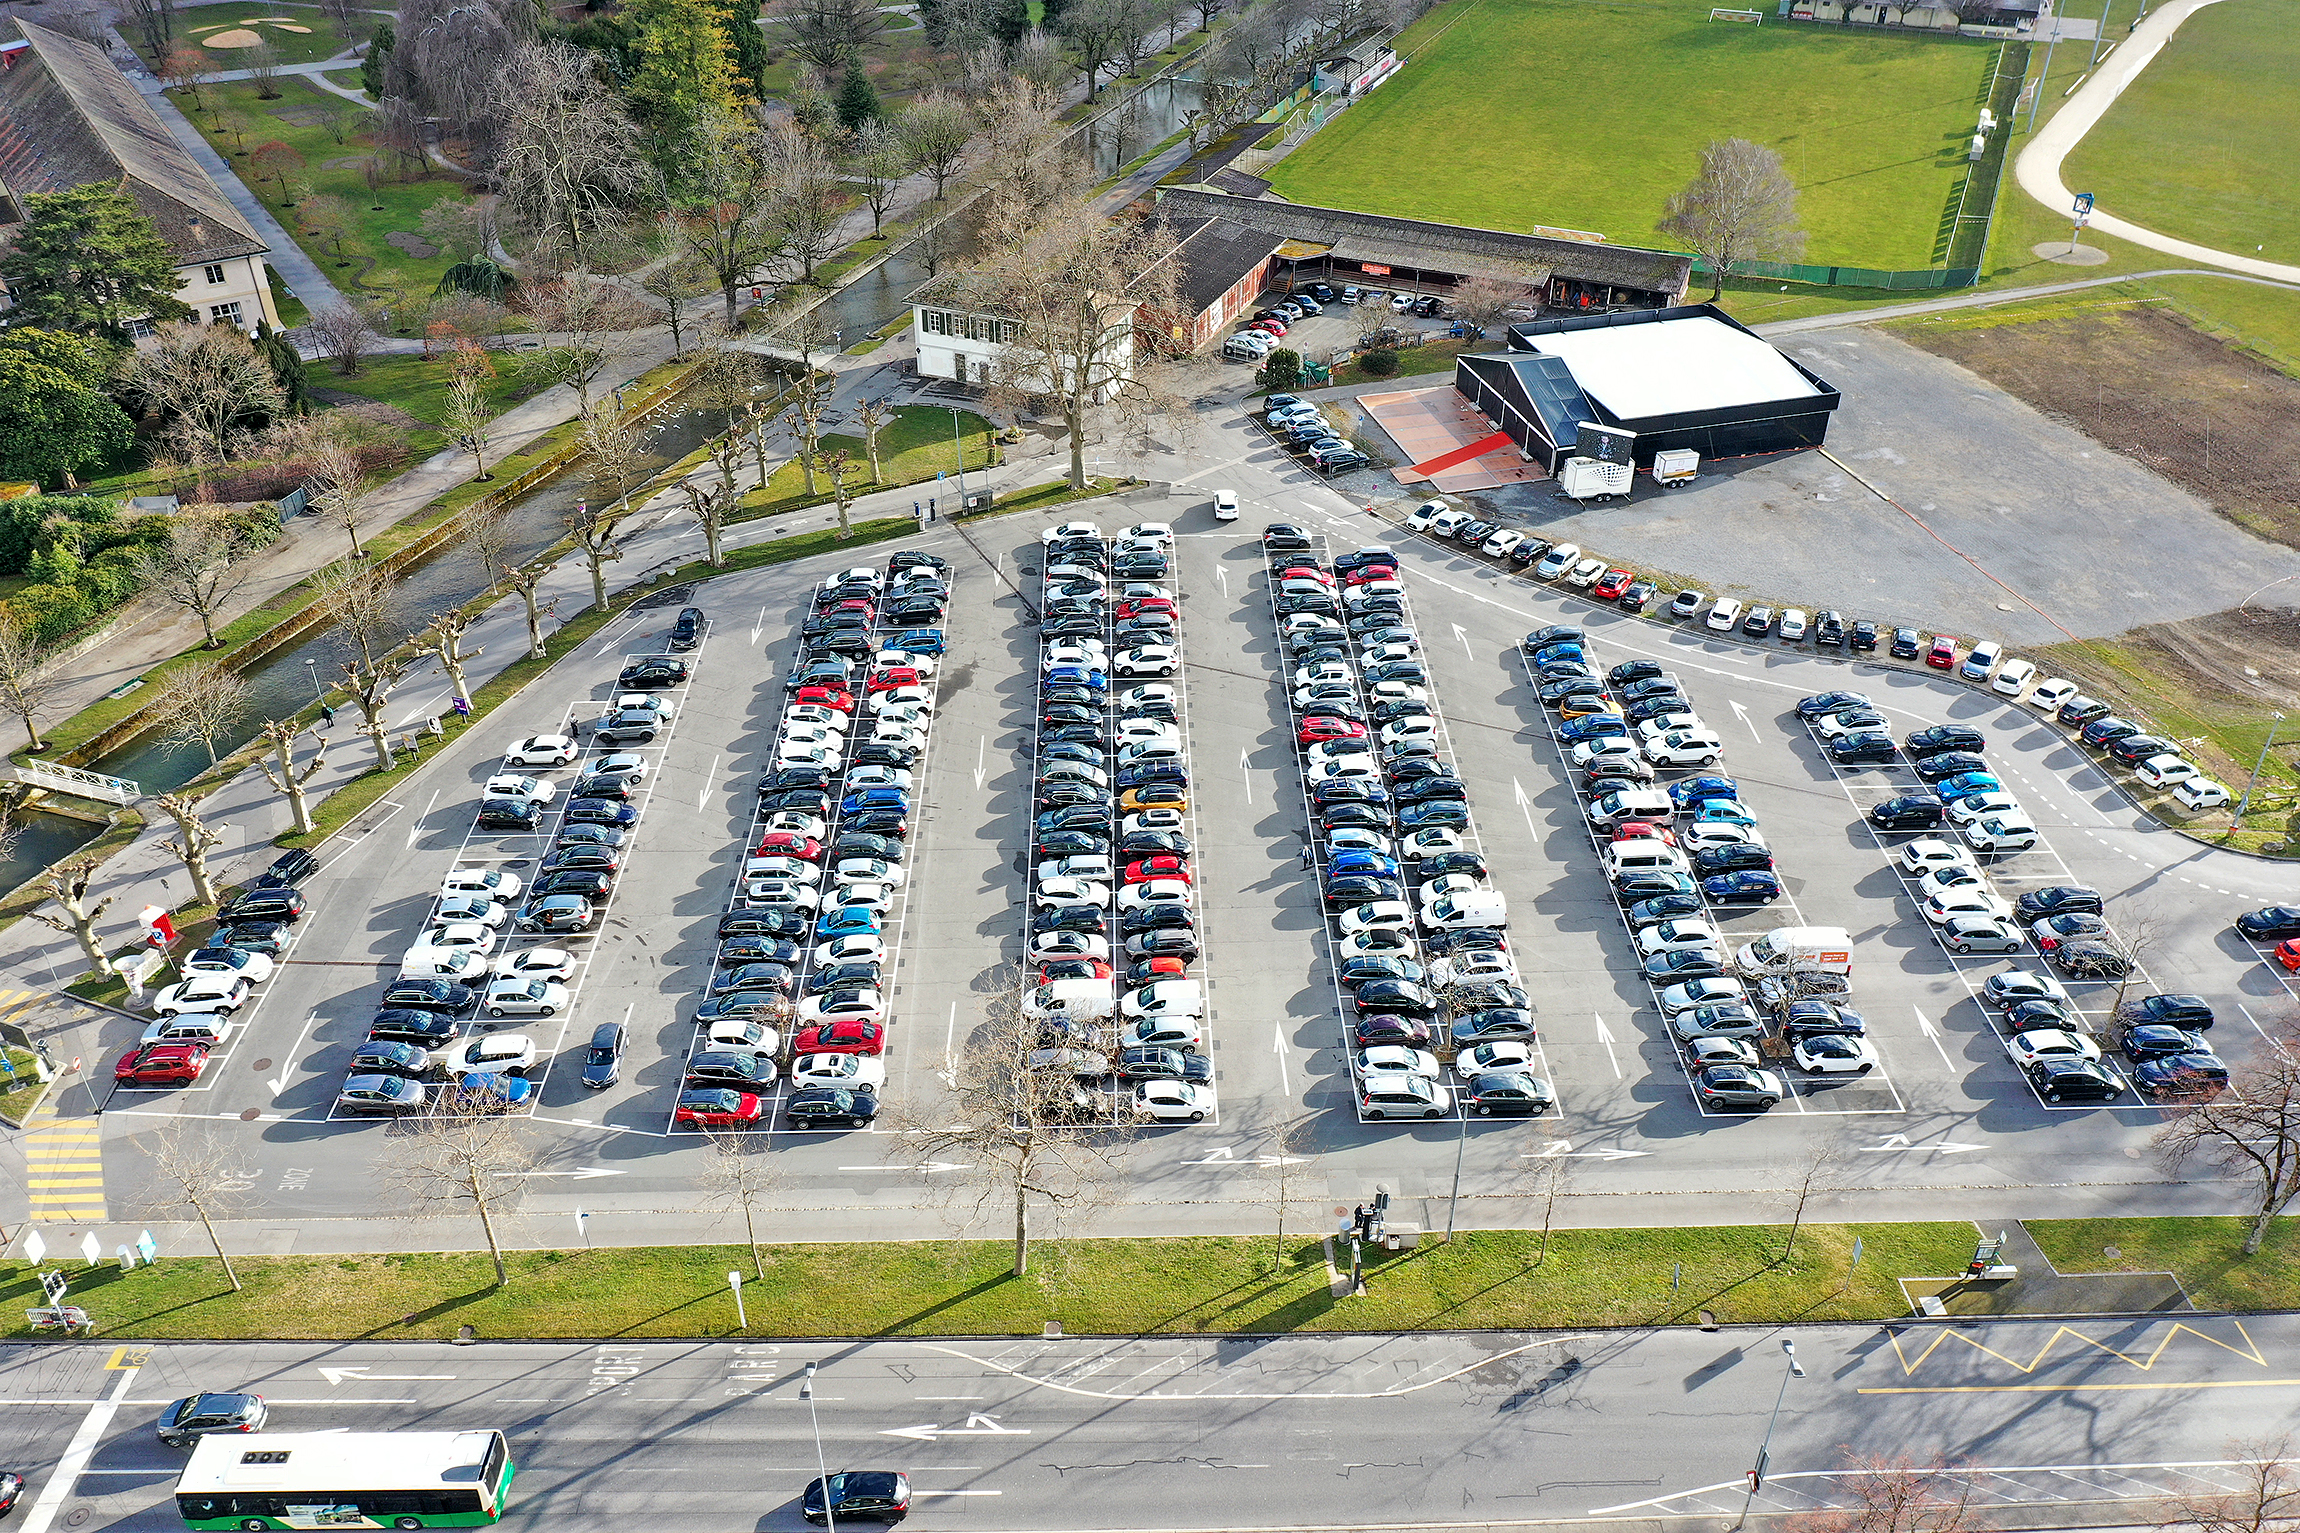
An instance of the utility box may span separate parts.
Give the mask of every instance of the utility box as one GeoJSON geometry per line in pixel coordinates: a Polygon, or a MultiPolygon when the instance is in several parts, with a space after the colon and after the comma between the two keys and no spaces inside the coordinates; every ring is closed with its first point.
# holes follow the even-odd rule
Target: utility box
{"type": "Polygon", "coordinates": [[[1653,458],[1652,471],[1657,484],[1664,488],[1673,488],[1692,483],[1697,475],[1700,456],[1696,450],[1680,448],[1661,451],[1653,458]]]}
{"type": "Polygon", "coordinates": [[[1628,462],[1612,463],[1576,456],[1566,460],[1558,474],[1561,491],[1567,496],[1577,500],[1609,500],[1630,493],[1633,469],[1628,462]]]}
{"type": "Polygon", "coordinates": [[[966,491],[964,498],[964,511],[970,514],[990,510],[993,504],[994,494],[990,489],[966,491]]]}

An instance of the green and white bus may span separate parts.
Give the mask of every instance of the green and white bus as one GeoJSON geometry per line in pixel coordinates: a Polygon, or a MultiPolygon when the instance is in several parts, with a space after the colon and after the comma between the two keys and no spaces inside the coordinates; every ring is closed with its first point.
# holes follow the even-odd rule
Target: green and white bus
{"type": "Polygon", "coordinates": [[[492,1524],[501,1519],[515,1470],[500,1431],[454,1432],[216,1434],[200,1438],[176,1488],[177,1510],[187,1526],[196,1529],[295,1529],[468,1527],[492,1524]]]}

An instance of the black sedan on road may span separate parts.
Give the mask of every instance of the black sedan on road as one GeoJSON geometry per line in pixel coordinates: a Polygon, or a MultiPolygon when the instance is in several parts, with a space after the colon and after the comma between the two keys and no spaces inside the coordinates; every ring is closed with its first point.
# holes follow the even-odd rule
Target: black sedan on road
{"type": "Polygon", "coordinates": [[[1951,751],[1980,753],[1985,747],[1985,737],[1978,729],[1962,725],[1938,725],[1917,731],[1908,736],[1904,743],[1911,757],[1921,757],[1951,751]]]}
{"type": "Polygon", "coordinates": [[[2102,898],[2097,890],[2081,886],[2051,886],[2022,893],[2015,904],[2018,915],[2023,922],[2031,922],[2066,913],[2099,913],[2103,909],[2102,898]]]}
{"type": "Polygon", "coordinates": [[[1871,707],[1871,699],[1863,694],[1847,691],[1831,691],[1802,698],[1796,705],[1796,711],[1800,719],[1810,722],[1851,709],[1871,707]]]}

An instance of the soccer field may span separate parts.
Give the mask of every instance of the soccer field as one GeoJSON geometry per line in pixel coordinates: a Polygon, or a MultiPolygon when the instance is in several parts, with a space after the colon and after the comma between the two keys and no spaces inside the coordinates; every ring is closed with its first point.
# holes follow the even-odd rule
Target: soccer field
{"type": "Polygon", "coordinates": [[[1930,267],[2001,45],[1776,22],[1769,13],[1762,27],[1709,22],[1707,6],[1529,0],[1453,0],[1434,9],[1400,41],[1406,67],[1268,171],[1277,191],[1293,201],[1516,231],[1543,225],[1599,232],[1620,243],[1674,245],[1654,231],[1667,199],[1696,172],[1699,150],[1712,138],[1742,137],[1777,149],[1799,193],[1807,262],[1895,269],[1930,267]]]}
{"type": "Polygon", "coordinates": [[[2189,18],[2065,161],[2062,180],[2073,190],[2094,191],[2102,209],[2161,233],[2273,261],[2300,262],[2300,197],[2291,168],[2300,157],[2300,105],[2293,88],[2300,75],[2300,4],[2292,0],[2250,0],[2206,7],[2189,18]]]}

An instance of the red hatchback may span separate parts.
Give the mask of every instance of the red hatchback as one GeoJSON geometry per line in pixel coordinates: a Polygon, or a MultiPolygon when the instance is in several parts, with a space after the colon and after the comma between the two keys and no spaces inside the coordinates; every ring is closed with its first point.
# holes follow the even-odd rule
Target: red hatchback
{"type": "Polygon", "coordinates": [[[849,1018],[808,1027],[797,1034],[793,1042],[794,1053],[842,1053],[878,1055],[884,1051],[886,1037],[884,1025],[874,1022],[849,1018]]]}
{"type": "Polygon", "coordinates": [[[1364,739],[1368,733],[1366,724],[1327,715],[1312,715],[1304,720],[1298,730],[1298,741],[1306,744],[1337,740],[1364,739]]]}
{"type": "Polygon", "coordinates": [[[797,704],[814,704],[842,712],[853,713],[855,703],[852,694],[843,688],[823,686],[810,686],[799,689],[793,700],[797,704]]]}
{"type": "Polygon", "coordinates": [[[1124,871],[1123,881],[1128,884],[1144,883],[1156,879],[1174,879],[1187,884],[1193,881],[1187,860],[1177,855],[1163,854],[1141,859],[1128,865],[1124,871]]]}
{"type": "Polygon", "coordinates": [[[763,1100],[755,1094],[720,1088],[696,1088],[681,1092],[674,1115],[674,1125],[701,1129],[746,1127],[756,1123],[763,1114],[763,1100]]]}
{"type": "Polygon", "coordinates": [[[1597,599],[1610,601],[1618,599],[1635,579],[1635,574],[1632,570],[1616,568],[1608,571],[1592,588],[1592,595],[1597,599]]]}
{"type": "Polygon", "coordinates": [[[186,1084],[198,1079],[209,1057],[209,1046],[201,1042],[147,1044],[123,1056],[115,1065],[115,1084],[137,1086],[165,1086],[186,1084]]]}
{"type": "Polygon", "coordinates": [[[1122,619],[1150,613],[1174,614],[1177,609],[1172,599],[1161,597],[1131,599],[1120,602],[1116,609],[1117,616],[1122,619]]]}
{"type": "Polygon", "coordinates": [[[1649,822],[1631,820],[1621,823],[1614,828],[1613,841],[1620,842],[1643,839],[1656,839],[1664,845],[1674,847],[1676,843],[1673,833],[1667,829],[1649,822]]]}
{"type": "Polygon", "coordinates": [[[915,667],[903,666],[891,666],[874,672],[869,678],[868,691],[877,692],[904,687],[923,687],[926,683],[925,678],[915,667]]]}
{"type": "Polygon", "coordinates": [[[2300,972],[2300,938],[2282,941],[2274,951],[2274,955],[2278,962],[2288,970],[2300,972]]]}
{"type": "Polygon", "coordinates": [[[1948,671],[1956,663],[1957,641],[1951,636],[1936,636],[1924,658],[1927,666],[1948,671]]]}
{"type": "Polygon", "coordinates": [[[1373,581],[1397,579],[1396,566],[1384,564],[1357,567],[1344,575],[1344,583],[1349,586],[1359,586],[1373,581]]]}
{"type": "Polygon", "coordinates": [[[819,862],[824,854],[820,840],[790,832],[769,832],[763,836],[753,856],[786,856],[809,862],[819,862]]]}

